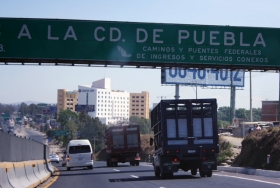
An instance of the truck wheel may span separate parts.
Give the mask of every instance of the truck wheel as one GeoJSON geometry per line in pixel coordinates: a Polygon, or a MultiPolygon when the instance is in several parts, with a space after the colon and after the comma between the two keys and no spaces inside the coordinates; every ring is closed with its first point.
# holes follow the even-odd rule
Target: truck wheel
{"type": "Polygon", "coordinates": [[[191,175],[195,175],[193,176],[197,175],[197,169],[191,169],[191,175]]]}
{"type": "Polygon", "coordinates": [[[205,177],[205,172],[201,171],[200,173],[200,177],[205,177]]]}
{"type": "Polygon", "coordinates": [[[67,167],[67,171],[70,171],[71,168],[69,167],[67,167]]]}
{"type": "Polygon", "coordinates": [[[139,166],[139,161],[135,161],[135,165],[138,166],[139,166]]]}
{"type": "Polygon", "coordinates": [[[154,167],[155,176],[158,177],[160,176],[160,169],[158,167],[154,167]]]}
{"type": "Polygon", "coordinates": [[[133,162],[132,160],[130,163],[131,166],[134,166],[135,164],[134,160],[133,162]]]}
{"type": "Polygon", "coordinates": [[[114,162],[113,164],[116,168],[118,166],[118,162],[114,162]]]}
{"type": "Polygon", "coordinates": [[[212,170],[208,171],[206,173],[207,178],[208,177],[212,177],[212,170]]]}

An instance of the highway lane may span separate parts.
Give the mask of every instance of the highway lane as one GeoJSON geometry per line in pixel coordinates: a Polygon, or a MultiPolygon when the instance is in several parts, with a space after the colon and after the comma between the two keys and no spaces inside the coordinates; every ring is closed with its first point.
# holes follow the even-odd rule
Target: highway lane
{"type": "Polygon", "coordinates": [[[127,163],[121,164],[117,167],[107,167],[105,162],[101,161],[95,161],[93,170],[89,170],[81,168],[71,169],[71,171],[67,171],[66,167],[62,167],[61,163],[57,164],[53,164],[59,171],[57,175],[58,177],[56,181],[49,188],[57,188],[61,187],[76,188],[76,187],[83,188],[93,187],[112,188],[122,188],[126,187],[133,188],[143,187],[148,188],[152,187],[165,188],[174,188],[191,187],[202,188],[209,187],[207,188],[217,187],[226,188],[230,187],[239,188],[249,188],[256,187],[269,188],[280,187],[280,179],[248,175],[214,171],[212,178],[201,178],[199,175],[193,176],[188,172],[179,171],[178,173],[174,173],[174,177],[171,179],[167,179],[155,178],[153,168],[149,163],[142,163],[138,166],[131,166],[127,163]]]}
{"type": "Polygon", "coordinates": [[[30,128],[29,125],[16,125],[14,128],[14,134],[18,135],[19,136],[26,137],[36,141],[47,145],[48,143],[47,139],[46,138],[45,134],[42,133],[33,128],[30,128]]]}

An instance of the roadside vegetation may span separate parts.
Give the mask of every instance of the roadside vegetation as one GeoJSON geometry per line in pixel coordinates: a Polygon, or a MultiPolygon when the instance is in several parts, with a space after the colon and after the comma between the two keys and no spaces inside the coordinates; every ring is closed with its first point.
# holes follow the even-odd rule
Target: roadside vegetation
{"type": "Polygon", "coordinates": [[[234,165],[242,167],[249,167],[259,169],[276,170],[280,171],[280,127],[278,126],[276,127],[271,127],[267,129],[264,129],[260,131],[256,131],[252,132],[246,136],[242,142],[242,149],[240,155],[235,159],[234,164],[234,165]],[[270,161],[268,165],[267,163],[267,156],[270,155],[270,161]]]}
{"type": "Polygon", "coordinates": [[[233,157],[234,154],[232,148],[233,147],[232,144],[225,140],[221,137],[219,139],[220,151],[217,157],[217,164],[219,165],[223,163],[225,163],[232,157],[233,157]]]}

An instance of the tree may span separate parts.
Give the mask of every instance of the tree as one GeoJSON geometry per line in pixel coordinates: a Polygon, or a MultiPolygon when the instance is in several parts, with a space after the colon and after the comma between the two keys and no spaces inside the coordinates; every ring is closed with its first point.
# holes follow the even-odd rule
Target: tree
{"type": "Polygon", "coordinates": [[[226,106],[218,108],[218,110],[217,115],[219,120],[226,121],[230,122],[230,107],[227,107],[226,106]]]}
{"type": "Polygon", "coordinates": [[[20,107],[19,108],[18,112],[22,112],[21,113],[22,116],[26,116],[28,113],[28,105],[25,103],[21,103],[20,107]]]}
{"type": "Polygon", "coordinates": [[[59,116],[58,121],[61,125],[62,129],[64,129],[68,121],[74,121],[78,119],[78,115],[74,112],[70,111],[72,110],[67,109],[66,110],[62,110],[59,112],[59,116]]]}
{"type": "Polygon", "coordinates": [[[94,145],[95,145],[95,151],[97,152],[103,148],[105,137],[105,133],[106,125],[101,122],[98,117],[94,118],[92,118],[89,116],[88,116],[86,112],[81,112],[79,115],[79,119],[78,130],[80,133],[80,138],[86,139],[90,140],[91,144],[94,145]]]}
{"type": "Polygon", "coordinates": [[[65,126],[65,130],[69,132],[70,133],[66,136],[62,136],[60,140],[63,142],[63,145],[65,148],[70,140],[74,140],[77,139],[77,125],[74,121],[70,120],[66,122],[65,126]]]}
{"type": "Polygon", "coordinates": [[[137,116],[131,116],[129,120],[130,123],[132,124],[136,124],[140,126],[140,133],[143,134],[147,134],[151,133],[151,123],[150,119],[140,118],[137,116]]]}

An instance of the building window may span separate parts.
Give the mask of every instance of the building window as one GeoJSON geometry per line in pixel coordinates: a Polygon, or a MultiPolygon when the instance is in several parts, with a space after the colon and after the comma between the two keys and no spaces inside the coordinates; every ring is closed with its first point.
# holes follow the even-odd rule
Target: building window
{"type": "Polygon", "coordinates": [[[139,96],[136,96],[136,98],[139,98],[139,96]]]}
{"type": "Polygon", "coordinates": [[[141,100],[142,103],[144,103],[144,100],[141,100]]]}
{"type": "Polygon", "coordinates": [[[141,96],[141,98],[144,98],[144,96],[141,96]]]}

